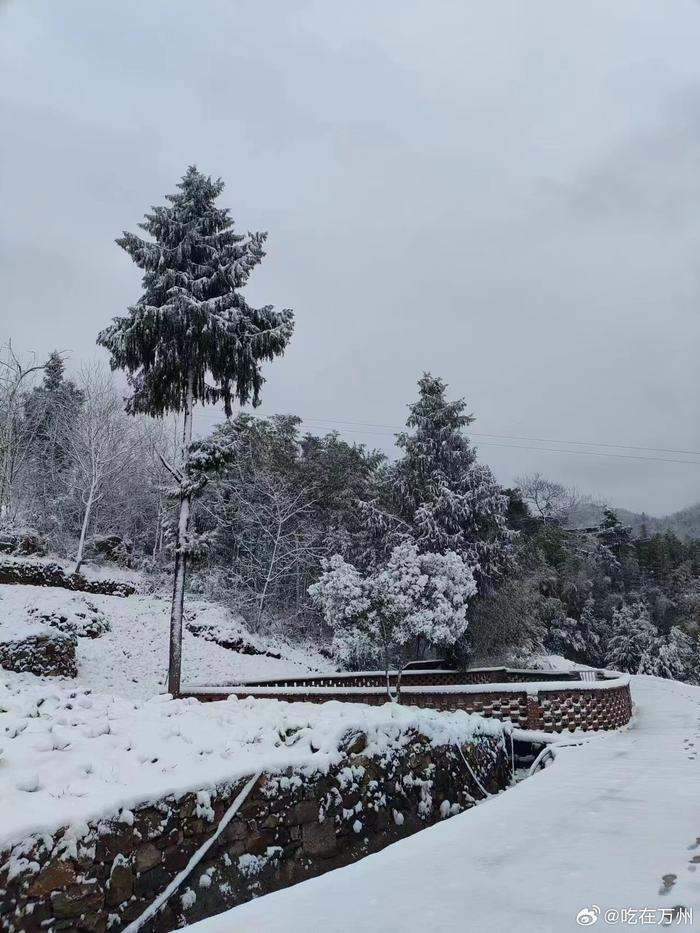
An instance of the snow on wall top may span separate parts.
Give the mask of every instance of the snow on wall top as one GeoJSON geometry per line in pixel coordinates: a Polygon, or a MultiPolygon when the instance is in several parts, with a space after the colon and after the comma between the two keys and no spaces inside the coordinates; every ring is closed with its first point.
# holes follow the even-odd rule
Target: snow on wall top
{"type": "MultiPolygon", "coordinates": [[[[619,674],[606,680],[590,681],[560,681],[552,680],[503,683],[494,682],[475,684],[445,684],[418,686],[402,686],[401,694],[443,694],[526,693],[530,695],[536,695],[541,692],[608,690],[626,686],[630,683],[630,674],[619,674]]],[[[226,696],[234,692],[251,696],[297,696],[320,695],[329,697],[351,695],[379,695],[387,693],[385,687],[348,686],[344,687],[303,686],[287,687],[265,686],[207,686],[199,684],[195,686],[183,686],[183,693],[194,695],[219,695],[226,696]]]]}

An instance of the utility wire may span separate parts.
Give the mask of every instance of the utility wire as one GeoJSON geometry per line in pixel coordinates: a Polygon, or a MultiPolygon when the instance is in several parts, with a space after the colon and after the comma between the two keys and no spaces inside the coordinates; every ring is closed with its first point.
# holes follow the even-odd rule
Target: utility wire
{"type": "MultiPolygon", "coordinates": [[[[640,461],[676,463],[700,466],[700,461],[628,454],[586,450],[568,450],[557,448],[515,444],[500,443],[493,441],[480,441],[480,446],[489,446],[501,448],[529,450],[567,454],[576,456],[581,455],[597,456],[609,458],[626,459],[640,461]]],[[[356,433],[365,436],[387,437],[394,436],[387,433],[365,431],[351,428],[344,428],[349,433],[356,433]]],[[[304,419],[304,423],[314,427],[314,422],[304,419]]],[[[488,437],[499,437],[502,435],[478,435],[488,437]]],[[[473,432],[469,432],[471,436],[478,436],[473,432]]],[[[553,443],[568,443],[563,441],[561,442],[554,441],[553,443]]]]}
{"type": "MultiPolygon", "coordinates": [[[[535,441],[535,442],[565,444],[589,447],[602,447],[629,450],[636,450],[654,452],[683,454],[700,457],[700,451],[670,448],[666,448],[599,442],[587,442],[572,440],[535,437],[527,436],[478,432],[468,429],[468,434],[472,436],[512,440],[535,441]]],[[[395,431],[405,431],[406,427],[400,428],[394,425],[378,424],[350,421],[343,421],[335,419],[309,418],[304,420],[322,423],[346,425],[354,425],[366,427],[386,428],[395,431]]]]}
{"type": "MultiPolygon", "coordinates": [[[[700,461],[664,457],[648,456],[611,452],[613,450],[633,450],[664,453],[676,453],[700,457],[700,451],[670,448],[662,448],[632,445],[561,440],[526,436],[477,432],[469,430],[468,434],[472,437],[530,441],[540,444],[544,443],[567,444],[582,447],[606,447],[608,451],[576,450],[518,444],[499,443],[492,440],[481,440],[480,445],[493,447],[547,452],[572,455],[583,455],[640,461],[672,463],[700,466],[700,461]]],[[[365,436],[388,438],[407,429],[392,425],[336,419],[302,418],[302,423],[315,428],[326,425],[342,427],[344,431],[365,436]],[[385,428],[385,431],[368,431],[363,428],[385,428]]],[[[213,422],[222,420],[218,411],[197,411],[197,418],[203,416],[213,422]]]]}

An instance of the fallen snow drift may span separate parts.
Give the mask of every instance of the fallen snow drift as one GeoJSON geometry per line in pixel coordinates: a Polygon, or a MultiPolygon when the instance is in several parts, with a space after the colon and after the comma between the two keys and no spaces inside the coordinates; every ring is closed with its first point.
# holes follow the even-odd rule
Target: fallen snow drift
{"type": "Polygon", "coordinates": [[[339,740],[350,731],[364,731],[368,737],[368,754],[378,754],[393,744],[404,744],[407,730],[417,729],[435,744],[463,743],[476,733],[502,735],[501,723],[460,712],[449,714],[388,704],[382,707],[338,703],[318,704],[287,703],[271,700],[230,700],[208,704],[159,696],[143,703],[75,688],[63,681],[52,682],[26,675],[0,674],[0,744],[5,748],[0,760],[0,849],[34,832],[117,814],[119,808],[159,799],[169,793],[204,788],[267,768],[274,769],[290,765],[323,771],[340,761],[339,740]]]}

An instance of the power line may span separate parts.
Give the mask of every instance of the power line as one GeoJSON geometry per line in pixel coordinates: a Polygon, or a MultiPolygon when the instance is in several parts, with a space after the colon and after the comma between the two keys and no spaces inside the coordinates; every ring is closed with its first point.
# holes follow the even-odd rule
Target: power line
{"type": "MultiPolygon", "coordinates": [[[[681,454],[700,457],[700,451],[670,448],[663,448],[623,444],[617,444],[602,442],[587,442],[572,440],[535,437],[518,435],[487,433],[468,430],[470,436],[513,440],[534,441],[540,443],[568,444],[577,446],[592,447],[602,447],[618,449],[681,454]]],[[[406,427],[400,428],[394,425],[390,425],[350,421],[344,421],[333,419],[311,418],[305,420],[322,423],[384,428],[394,431],[404,431],[406,427]]]]}
{"type": "MultiPolygon", "coordinates": [[[[598,451],[580,450],[568,450],[557,448],[539,447],[528,445],[504,444],[492,441],[483,441],[480,446],[489,446],[502,448],[549,452],[567,454],[575,456],[584,455],[641,461],[688,464],[700,467],[700,461],[656,457],[598,451]]],[[[365,436],[388,437],[394,435],[363,431],[347,428],[348,433],[356,433],[365,436]]],[[[305,420],[304,423],[313,425],[313,422],[305,420]]],[[[489,436],[500,436],[498,435],[485,435],[489,436]]]]}
{"type": "MultiPolygon", "coordinates": [[[[644,456],[604,451],[582,450],[571,450],[522,444],[509,444],[485,440],[479,442],[484,446],[556,453],[576,456],[583,455],[640,461],[671,463],[700,466],[700,461],[651,456],[644,456]]],[[[634,450],[664,453],[676,453],[700,457],[700,451],[619,444],[588,442],[542,438],[517,435],[497,434],[469,431],[471,437],[532,441],[538,443],[568,444],[583,447],[605,447],[610,450],[634,450]]],[[[404,429],[391,425],[335,419],[309,418],[301,418],[303,424],[317,428],[324,425],[341,426],[345,432],[366,436],[392,438],[404,429]],[[385,428],[387,431],[368,431],[363,428],[385,428]]],[[[221,420],[219,412],[214,411],[197,411],[197,417],[204,416],[213,420],[221,420]]]]}

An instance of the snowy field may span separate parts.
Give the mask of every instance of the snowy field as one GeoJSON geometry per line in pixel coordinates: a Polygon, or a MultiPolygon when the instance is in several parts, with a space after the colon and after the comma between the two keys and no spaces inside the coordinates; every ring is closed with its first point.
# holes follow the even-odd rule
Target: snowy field
{"type": "MultiPolygon", "coordinates": [[[[79,686],[124,697],[145,699],[162,690],[167,668],[170,600],[164,597],[136,595],[128,597],[103,596],[50,587],[0,585],[0,640],[6,641],[47,630],[43,617],[60,615],[76,626],[86,618],[104,619],[111,628],[98,638],[79,637],[77,651],[79,686]]],[[[233,683],[247,679],[259,679],[332,670],[330,663],[309,646],[296,647],[274,638],[256,638],[221,605],[188,599],[186,618],[188,622],[204,623],[225,631],[229,637],[240,637],[259,650],[281,655],[280,659],[261,655],[242,654],[185,631],[183,649],[183,684],[226,682],[233,683]]]]}
{"type": "Polygon", "coordinates": [[[600,911],[598,929],[624,930],[631,922],[661,925],[676,905],[694,909],[695,928],[700,924],[700,768],[696,749],[700,748],[700,688],[649,677],[634,677],[632,687],[638,715],[629,730],[580,738],[583,744],[559,748],[554,764],[499,796],[348,867],[241,906],[228,913],[190,927],[192,933],[300,933],[319,928],[329,933],[387,933],[391,931],[443,933],[567,933],[581,928],[575,917],[580,910],[600,911]],[[616,923],[605,922],[605,911],[618,911],[616,923]],[[619,911],[636,908],[624,925],[619,911]]]}
{"type": "MultiPolygon", "coordinates": [[[[171,701],[162,688],[167,662],[169,600],[152,596],[100,596],[47,587],[0,585],[0,641],[56,630],[50,622],[58,620],[65,631],[106,628],[99,637],[77,637],[78,678],[46,678],[0,671],[0,845],[64,823],[78,823],[169,794],[250,774],[264,766],[276,767],[313,762],[314,768],[324,768],[338,760],[338,741],[350,729],[366,731],[374,748],[399,740],[399,732],[413,726],[440,743],[466,740],[476,729],[500,734],[500,726],[460,712],[446,716],[432,711],[331,703],[322,705],[233,699],[206,705],[191,699],[171,701]]],[[[293,646],[281,640],[254,636],[223,607],[202,601],[188,601],[187,621],[206,625],[232,639],[241,639],[248,648],[280,654],[280,658],[237,652],[185,631],[184,643],[184,682],[194,684],[312,673],[329,669],[329,663],[310,648],[293,646]]]]}

